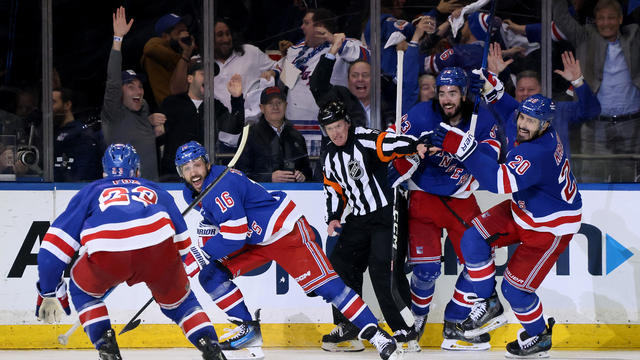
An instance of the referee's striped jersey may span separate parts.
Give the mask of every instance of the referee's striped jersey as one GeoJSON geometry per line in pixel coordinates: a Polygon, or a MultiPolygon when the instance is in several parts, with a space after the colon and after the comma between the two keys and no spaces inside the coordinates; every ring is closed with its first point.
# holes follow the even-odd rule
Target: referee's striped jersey
{"type": "Polygon", "coordinates": [[[352,209],[352,214],[359,216],[367,214],[388,205],[392,202],[392,192],[387,180],[387,163],[396,158],[416,153],[417,139],[412,136],[383,132],[378,130],[361,127],[355,127],[349,134],[348,140],[344,146],[339,147],[329,141],[326,153],[323,159],[324,187],[327,204],[327,223],[333,220],[340,220],[344,209],[348,204],[352,209]]]}

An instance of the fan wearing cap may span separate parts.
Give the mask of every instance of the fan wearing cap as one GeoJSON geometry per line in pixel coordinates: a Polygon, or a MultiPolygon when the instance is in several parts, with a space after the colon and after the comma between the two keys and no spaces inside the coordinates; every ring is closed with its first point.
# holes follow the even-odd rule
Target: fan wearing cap
{"type": "Polygon", "coordinates": [[[247,143],[242,155],[236,167],[243,172],[251,179],[258,182],[302,182],[311,180],[312,173],[305,140],[301,133],[286,119],[285,115],[287,104],[284,94],[278,87],[268,87],[262,91],[260,98],[260,105],[261,115],[258,122],[251,127],[247,143]]]}
{"type": "MultiPolygon", "coordinates": [[[[198,57],[194,56],[189,65],[187,79],[189,86],[188,91],[179,94],[167,96],[161,105],[161,111],[167,116],[166,133],[164,137],[164,148],[160,166],[160,173],[163,180],[180,180],[175,171],[174,159],[176,150],[180,145],[190,141],[204,142],[204,83],[205,79],[202,60],[198,57]]],[[[219,100],[215,99],[215,129],[219,143],[218,151],[229,152],[236,147],[244,124],[244,101],[241,75],[235,74],[226,85],[231,99],[232,109],[231,113],[219,100]]],[[[215,64],[213,72],[217,75],[218,68],[215,64]]]]}
{"type": "Polygon", "coordinates": [[[188,31],[189,17],[171,13],[163,16],[156,21],[154,28],[156,36],[149,39],[143,49],[141,63],[149,77],[149,81],[156,103],[160,104],[169,95],[187,91],[186,73],[190,59],[195,47],[195,41],[188,31]],[[175,69],[179,71],[174,76],[175,69]]]}
{"type": "Polygon", "coordinates": [[[108,61],[107,78],[101,116],[106,143],[129,143],[136,148],[140,157],[142,176],[155,182],[158,178],[158,169],[156,149],[156,137],[161,136],[164,132],[165,115],[160,113],[149,114],[149,106],[143,98],[144,92],[142,82],[144,78],[139,74],[132,70],[121,71],[122,61],[121,47],[124,36],[128,33],[133,23],[133,19],[127,22],[124,8],[120,7],[113,15],[113,22],[114,38],[108,61]]]}
{"type": "MultiPolygon", "coordinates": [[[[329,258],[336,271],[355,290],[361,294],[363,274],[368,267],[376,295],[385,319],[399,342],[406,342],[416,338],[418,333],[407,327],[391,295],[390,280],[391,274],[389,266],[391,259],[393,193],[387,179],[387,163],[394,159],[409,155],[418,158],[424,157],[427,147],[413,136],[397,135],[352,124],[343,104],[339,102],[331,102],[322,107],[318,116],[319,124],[330,140],[322,160],[326,206],[327,233],[332,236],[341,231],[341,235],[329,258]],[[341,224],[343,213],[347,207],[352,209],[345,222],[341,224]]],[[[338,327],[322,338],[322,348],[329,351],[339,351],[338,343],[356,340],[357,330],[334,308],[334,322],[338,327]]],[[[409,285],[403,271],[401,262],[397,262],[396,276],[399,290],[406,303],[410,304],[409,285]]]]}

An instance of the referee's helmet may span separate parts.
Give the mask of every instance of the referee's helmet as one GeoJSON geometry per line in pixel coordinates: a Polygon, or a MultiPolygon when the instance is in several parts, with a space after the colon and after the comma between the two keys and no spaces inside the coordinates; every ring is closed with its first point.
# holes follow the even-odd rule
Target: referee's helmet
{"type": "Polygon", "coordinates": [[[323,106],[320,110],[318,114],[318,121],[322,128],[323,127],[330,124],[340,120],[344,120],[350,123],[350,119],[346,112],[344,104],[340,101],[332,101],[323,106]]]}

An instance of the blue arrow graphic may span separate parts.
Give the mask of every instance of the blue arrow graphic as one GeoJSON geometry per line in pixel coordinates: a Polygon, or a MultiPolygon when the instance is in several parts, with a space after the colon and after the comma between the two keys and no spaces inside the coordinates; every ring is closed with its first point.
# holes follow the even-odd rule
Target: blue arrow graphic
{"type": "Polygon", "coordinates": [[[606,234],[606,273],[607,275],[623,263],[629,258],[634,255],[631,251],[626,248],[608,234],[606,234]]]}

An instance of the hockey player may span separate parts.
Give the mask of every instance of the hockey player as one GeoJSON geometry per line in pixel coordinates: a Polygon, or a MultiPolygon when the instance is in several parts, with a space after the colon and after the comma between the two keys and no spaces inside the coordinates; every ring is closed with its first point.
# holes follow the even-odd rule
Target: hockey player
{"type": "Polygon", "coordinates": [[[62,303],[66,315],[70,314],[66,284],[61,275],[79,248],[81,254],[72,269],[69,290],[73,303],[84,329],[103,360],[115,360],[122,359],[110,321],[104,298],[111,289],[124,281],[129,285],[145,282],[163,313],[181,327],[187,339],[203,352],[203,359],[218,360],[225,358],[218,344],[214,327],[191,290],[180,257],[186,255],[191,242],[184,220],[171,195],[154,183],[138,177],[140,165],[138,155],[131,145],[113,144],[108,147],[103,158],[103,179],[95,181],[78,192],[71,200],[66,210],[56,218],[45,235],[38,256],[39,280],[37,284],[38,296],[36,312],[37,317],[50,323],[60,319],[62,303]]]}
{"type": "MultiPolygon", "coordinates": [[[[393,217],[392,213],[393,193],[387,181],[386,164],[396,158],[407,155],[412,155],[424,158],[427,146],[414,138],[352,125],[342,102],[331,102],[321,108],[318,121],[330,140],[322,160],[327,211],[328,234],[342,230],[336,246],[330,256],[330,260],[335,269],[348,286],[361,293],[364,273],[368,267],[374,290],[384,316],[398,343],[406,343],[417,338],[417,333],[407,326],[401,316],[398,307],[405,304],[395,304],[390,287],[392,274],[390,270],[393,217]],[[346,206],[352,209],[351,214],[347,215],[344,227],[340,224],[346,206]]],[[[338,325],[330,334],[323,336],[322,349],[329,351],[355,351],[363,349],[362,344],[354,343],[358,330],[334,308],[334,322],[338,325]],[[351,346],[338,347],[342,342],[348,342],[351,346]]],[[[410,304],[409,287],[404,271],[404,261],[397,262],[393,273],[395,282],[401,295],[406,295],[404,301],[410,304]]],[[[408,350],[420,350],[416,343],[408,350]]]]}
{"type": "MultiPolygon", "coordinates": [[[[474,217],[481,213],[473,193],[480,185],[458,159],[447,153],[439,151],[429,156],[418,165],[410,163],[410,158],[402,158],[394,161],[391,171],[397,170],[401,176],[396,184],[410,177],[408,184],[410,190],[408,227],[409,235],[409,264],[414,265],[411,280],[412,310],[414,314],[416,330],[422,333],[435,289],[435,283],[441,272],[442,245],[441,240],[442,232],[445,228],[459,261],[464,264],[465,260],[460,248],[460,239],[474,217]]],[[[441,121],[464,132],[469,129],[473,103],[467,97],[468,80],[465,72],[460,68],[445,68],[436,79],[436,98],[430,101],[417,104],[406,114],[402,124],[402,133],[418,136],[424,132],[433,132],[441,121]]],[[[448,350],[486,350],[490,347],[488,335],[466,337],[454,326],[466,318],[474,303],[467,300],[473,289],[466,271],[462,271],[458,277],[452,298],[447,305],[444,313],[443,340],[441,347],[448,350]]],[[[481,151],[494,159],[498,157],[501,145],[497,138],[497,128],[495,118],[485,109],[480,108],[477,132],[481,151]]]]}
{"type": "Polygon", "coordinates": [[[513,358],[532,357],[544,357],[551,346],[552,328],[555,322],[551,317],[546,327],[541,302],[535,292],[580,227],[582,202],[580,194],[562,143],[552,124],[555,107],[551,99],[538,94],[528,98],[517,107],[517,136],[515,146],[508,154],[505,162],[501,165],[481,151],[475,150],[476,141],[471,133],[464,133],[445,124],[441,124],[434,134],[434,144],[461,160],[466,168],[475,176],[483,187],[495,193],[511,193],[513,198],[495,206],[472,220],[473,226],[465,232],[461,243],[466,268],[477,296],[470,314],[458,327],[468,336],[477,336],[504,324],[503,309],[495,291],[495,264],[492,254],[492,247],[501,247],[516,244],[520,244],[507,264],[501,287],[502,292],[523,327],[518,333],[516,340],[507,344],[507,357],[513,358]]]}
{"type": "MultiPolygon", "coordinates": [[[[231,280],[272,260],[281,266],[295,279],[305,292],[317,294],[340,310],[346,318],[359,328],[359,338],[367,340],[376,347],[382,359],[396,359],[399,353],[394,339],[377,325],[377,320],[360,296],[345,284],[335,272],[323,251],[314,240],[314,232],[295,203],[284,192],[278,191],[270,193],[235,169],[231,169],[203,199],[198,207],[205,223],[218,227],[219,231],[203,244],[202,253],[195,256],[195,263],[200,269],[199,280],[203,288],[228,316],[240,319],[240,331],[228,342],[232,348],[247,347],[262,342],[257,321],[252,321],[240,291],[231,280]]],[[[179,175],[185,180],[184,198],[188,203],[224,171],[225,167],[210,164],[206,149],[196,142],[189,142],[178,149],[175,162],[179,175]]]]}

